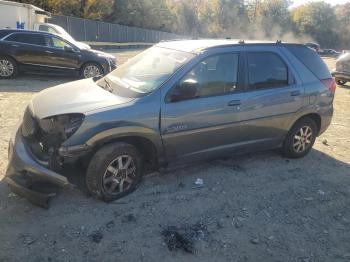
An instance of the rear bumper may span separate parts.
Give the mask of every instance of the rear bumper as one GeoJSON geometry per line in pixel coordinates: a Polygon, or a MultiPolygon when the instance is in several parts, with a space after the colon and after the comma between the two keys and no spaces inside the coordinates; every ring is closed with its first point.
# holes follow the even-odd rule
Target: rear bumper
{"type": "Polygon", "coordinates": [[[19,125],[9,143],[9,155],[8,153],[9,162],[5,176],[5,178],[9,185],[12,191],[26,198],[33,203],[44,207],[48,207],[48,201],[55,193],[46,191],[52,186],[65,187],[69,185],[67,178],[49,169],[45,166],[37,161],[25,144],[21,134],[19,125]],[[37,183],[41,184],[44,183],[49,186],[36,187],[37,183]]]}
{"type": "Polygon", "coordinates": [[[342,80],[350,81],[350,73],[342,71],[337,71],[335,70],[331,72],[332,76],[335,78],[342,80]]]}
{"type": "Polygon", "coordinates": [[[321,123],[321,125],[320,130],[318,135],[320,135],[325,132],[328,127],[330,126],[332,120],[333,114],[333,112],[334,110],[332,106],[331,108],[327,110],[327,111],[322,114],[321,123]]]}

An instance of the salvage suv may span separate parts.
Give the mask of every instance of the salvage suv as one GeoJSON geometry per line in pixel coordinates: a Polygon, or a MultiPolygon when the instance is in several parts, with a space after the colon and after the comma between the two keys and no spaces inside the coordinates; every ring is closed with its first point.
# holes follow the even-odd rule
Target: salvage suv
{"type": "Polygon", "coordinates": [[[277,42],[248,42],[229,40],[190,40],[162,42],[136,56],[109,74],[99,79],[93,78],[68,83],[44,90],[32,99],[25,111],[22,123],[18,127],[10,142],[7,180],[13,190],[34,200],[44,196],[45,186],[37,187],[37,183],[47,182],[64,186],[70,182],[60,174],[67,164],[82,163],[86,170],[86,185],[90,193],[97,198],[109,201],[125,196],[136,188],[145,170],[157,169],[171,163],[175,164],[254,151],[280,148],[284,156],[291,158],[303,157],[311,150],[317,136],[324,132],[331,122],[333,111],[333,101],[336,84],[324,63],[314,51],[303,45],[277,42]]]}

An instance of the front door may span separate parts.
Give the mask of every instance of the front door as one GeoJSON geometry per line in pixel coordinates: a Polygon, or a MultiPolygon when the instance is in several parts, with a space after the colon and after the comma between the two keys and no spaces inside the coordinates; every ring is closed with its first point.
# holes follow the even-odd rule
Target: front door
{"type": "Polygon", "coordinates": [[[48,56],[48,62],[50,66],[59,68],[64,69],[78,69],[78,68],[80,64],[81,55],[79,50],[78,50],[67,42],[58,37],[52,36],[47,35],[47,42],[49,47],[47,52],[48,56]]]}
{"type": "Polygon", "coordinates": [[[240,54],[236,52],[214,55],[204,59],[196,65],[168,92],[161,109],[161,133],[168,159],[180,157],[190,159],[197,156],[217,154],[232,149],[236,143],[240,142],[240,129],[238,121],[239,117],[240,101],[242,88],[240,82],[239,66],[240,54]],[[186,92],[185,88],[195,88],[197,92],[186,92]],[[179,92],[187,93],[184,97],[179,96],[179,92]]]}

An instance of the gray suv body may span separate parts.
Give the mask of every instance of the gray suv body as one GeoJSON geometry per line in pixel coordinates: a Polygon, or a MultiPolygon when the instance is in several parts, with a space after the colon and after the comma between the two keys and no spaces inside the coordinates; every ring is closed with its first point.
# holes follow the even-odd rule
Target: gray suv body
{"type": "Polygon", "coordinates": [[[65,166],[71,163],[83,163],[86,171],[86,186],[93,196],[108,201],[124,196],[135,189],[145,169],[156,169],[170,163],[185,162],[261,150],[280,148],[285,156],[293,158],[302,157],[308,153],[317,137],[330,125],[333,112],[333,99],[336,85],[324,63],[314,51],[302,45],[285,43],[247,42],[228,40],[191,40],[162,42],[136,56],[117,69],[101,79],[85,79],[53,87],[41,92],[29,103],[22,121],[11,139],[9,147],[9,163],[6,175],[12,190],[25,196],[34,202],[46,206],[48,197],[41,182],[64,186],[70,183],[61,173],[65,166]]]}

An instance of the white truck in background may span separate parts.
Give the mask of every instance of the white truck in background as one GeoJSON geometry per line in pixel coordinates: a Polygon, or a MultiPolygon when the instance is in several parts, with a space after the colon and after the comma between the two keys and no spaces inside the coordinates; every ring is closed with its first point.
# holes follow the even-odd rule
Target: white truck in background
{"type": "Polygon", "coordinates": [[[51,14],[42,9],[30,4],[27,4],[9,1],[0,0],[0,29],[10,28],[11,29],[21,29],[28,30],[43,31],[56,34],[67,40],[76,44],[80,48],[87,49],[91,47],[84,43],[75,41],[63,28],[59,26],[54,24],[46,23],[46,20],[51,17],[51,14]]]}

